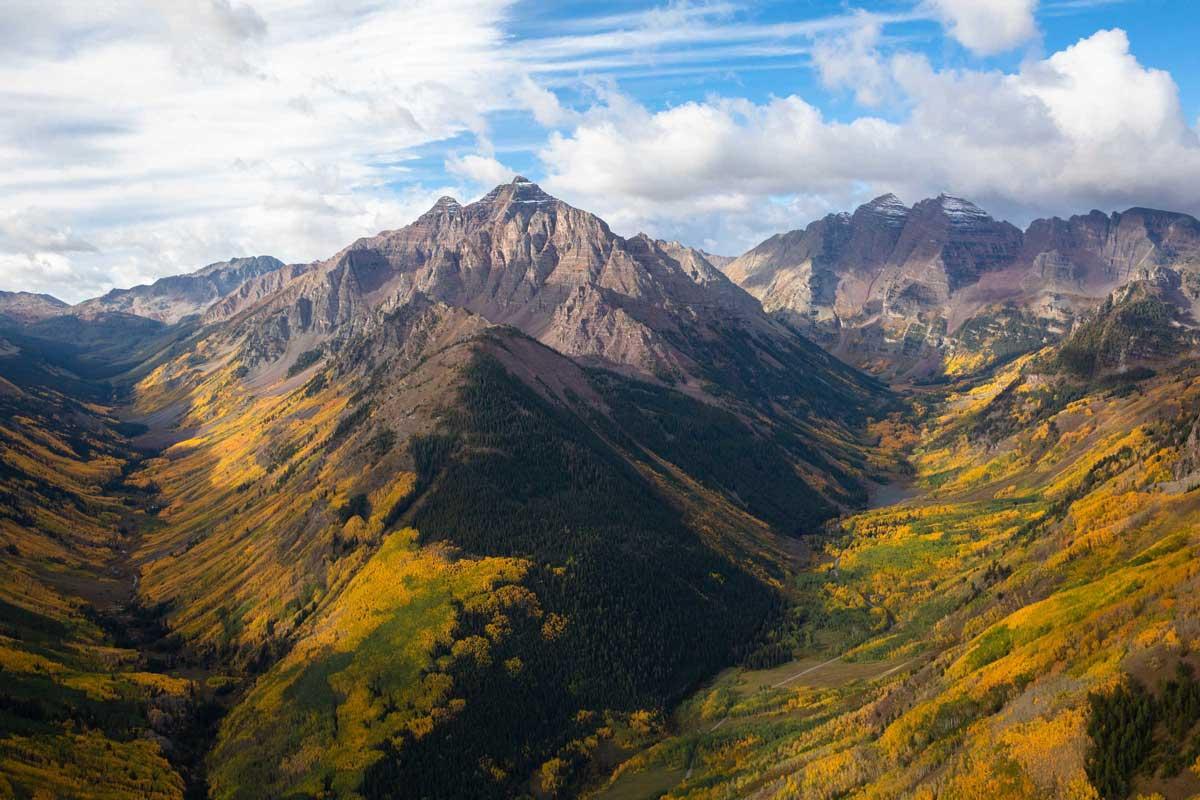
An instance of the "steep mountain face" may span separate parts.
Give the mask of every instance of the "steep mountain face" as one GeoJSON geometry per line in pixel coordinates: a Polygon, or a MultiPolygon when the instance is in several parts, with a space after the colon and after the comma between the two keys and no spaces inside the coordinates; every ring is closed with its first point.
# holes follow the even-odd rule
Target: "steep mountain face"
{"type": "Polygon", "coordinates": [[[0,316],[4,316],[16,321],[26,323],[40,320],[63,313],[69,308],[68,304],[50,295],[25,292],[14,292],[0,291],[0,316]]]}
{"type": "Polygon", "coordinates": [[[801,230],[773,237],[725,267],[728,275],[762,301],[765,309],[800,325],[845,359],[878,372],[909,377],[960,373],[1040,346],[1067,333],[1077,318],[1121,285],[1169,269],[1180,287],[1175,297],[1189,313],[1200,285],[1200,223],[1186,215],[1137,208],[1108,216],[1101,213],[1036,221],[1023,233],[1007,223],[996,221],[970,202],[944,195],[907,208],[891,194],[860,207],[853,215],[831,215],[801,230]]]}
{"type": "Polygon", "coordinates": [[[1113,370],[1122,371],[1170,360],[1195,346],[1200,336],[1181,307],[1178,272],[1159,270],[1153,277],[1130,282],[1115,290],[1097,309],[1082,316],[1072,333],[1062,343],[1057,356],[1059,362],[1067,371],[1086,377],[1113,370]]]}
{"type": "Polygon", "coordinates": [[[1122,284],[1135,279],[1146,270],[1158,267],[1200,267],[1200,222],[1187,215],[1141,208],[1135,208],[1108,216],[1095,211],[1085,216],[1074,216],[1067,220],[1055,219],[1034,221],[1026,233],[1022,261],[1032,266],[1031,276],[1046,282],[1050,287],[1090,295],[1105,293],[1122,284]]]}
{"type": "Polygon", "coordinates": [[[285,266],[282,262],[270,256],[257,256],[214,263],[189,274],[162,278],[151,284],[125,289],[114,289],[104,296],[83,302],[72,308],[70,312],[78,316],[91,317],[106,313],[122,313],[144,317],[168,324],[174,324],[187,317],[204,313],[216,302],[249,281],[274,272],[285,266]]]}

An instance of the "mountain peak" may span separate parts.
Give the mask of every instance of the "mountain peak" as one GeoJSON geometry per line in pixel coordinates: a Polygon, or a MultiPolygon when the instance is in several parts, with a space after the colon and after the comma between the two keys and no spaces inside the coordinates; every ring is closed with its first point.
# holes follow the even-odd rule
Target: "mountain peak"
{"type": "Polygon", "coordinates": [[[0,317],[8,317],[25,322],[32,322],[62,313],[69,308],[68,304],[57,298],[47,294],[41,294],[23,291],[12,292],[0,290],[0,317]]]}
{"type": "Polygon", "coordinates": [[[211,263],[189,274],[190,276],[201,277],[216,275],[223,272],[242,269],[248,271],[258,269],[265,271],[271,271],[284,266],[283,262],[271,256],[259,256],[235,257],[225,261],[211,263]]]}
{"type": "Polygon", "coordinates": [[[115,288],[100,297],[87,300],[75,306],[72,313],[88,317],[113,312],[143,317],[172,325],[187,316],[203,313],[222,298],[251,281],[284,268],[284,262],[270,256],[233,257],[227,261],[213,263],[190,273],[163,277],[150,284],[123,289],[115,288]]]}
{"type": "Polygon", "coordinates": [[[500,207],[506,207],[510,205],[534,205],[557,202],[555,198],[545,192],[535,183],[518,174],[510,183],[498,185],[478,202],[493,205],[500,207]]]}
{"type": "Polygon", "coordinates": [[[458,200],[451,196],[446,195],[439,198],[426,214],[448,214],[453,215],[459,213],[462,207],[458,200]]]}
{"type": "Polygon", "coordinates": [[[896,194],[888,192],[875,198],[865,205],[868,207],[877,208],[883,207],[887,208],[899,206],[907,208],[896,194]]]}
{"type": "Polygon", "coordinates": [[[973,219],[983,217],[990,219],[990,215],[977,205],[966,199],[942,193],[935,200],[945,214],[952,218],[968,218],[973,219]]]}
{"type": "Polygon", "coordinates": [[[856,210],[855,215],[861,213],[883,218],[885,222],[898,226],[903,224],[909,216],[911,209],[904,204],[898,196],[892,193],[886,193],[861,206],[856,210]]]}

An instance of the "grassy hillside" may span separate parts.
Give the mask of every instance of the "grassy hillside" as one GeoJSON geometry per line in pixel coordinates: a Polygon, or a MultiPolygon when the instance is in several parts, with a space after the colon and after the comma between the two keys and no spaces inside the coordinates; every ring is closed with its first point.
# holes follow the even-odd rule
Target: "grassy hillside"
{"type": "Polygon", "coordinates": [[[848,517],[828,527],[821,554],[796,580],[788,622],[776,634],[783,647],[802,659],[764,672],[732,670],[686,703],[675,722],[676,733],[627,762],[598,793],[605,797],[771,797],[1112,798],[1159,792],[1170,798],[1200,793],[1200,702],[1191,670],[1195,663],[1200,499],[1196,494],[1194,425],[1200,410],[1200,370],[1186,361],[1151,377],[1144,369],[1123,379],[1086,382],[1044,370],[1053,360],[1027,357],[983,382],[940,396],[920,395],[913,499],[848,517]]]}

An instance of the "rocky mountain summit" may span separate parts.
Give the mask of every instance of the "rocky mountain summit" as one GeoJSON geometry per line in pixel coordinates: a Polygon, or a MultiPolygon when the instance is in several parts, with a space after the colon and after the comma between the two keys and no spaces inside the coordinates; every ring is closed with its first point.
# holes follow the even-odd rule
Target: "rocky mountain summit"
{"type": "Polygon", "coordinates": [[[888,374],[920,377],[971,366],[1026,350],[1065,335],[1080,316],[1120,286],[1165,270],[1172,273],[1180,301],[1197,294],[1200,283],[1200,223],[1188,215],[1138,208],[1109,215],[1096,211],[1080,216],[1036,220],[1025,231],[993,218],[970,201],[944,195],[908,207],[890,193],[863,205],[852,214],[832,214],[800,230],[774,236],[725,266],[726,274],[762,301],[766,310],[801,326],[826,346],[853,363],[888,374]]]}

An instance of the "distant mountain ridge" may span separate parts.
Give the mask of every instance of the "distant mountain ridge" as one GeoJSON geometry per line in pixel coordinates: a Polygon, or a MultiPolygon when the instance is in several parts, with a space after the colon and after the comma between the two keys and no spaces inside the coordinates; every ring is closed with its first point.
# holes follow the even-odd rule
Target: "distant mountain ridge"
{"type": "Polygon", "coordinates": [[[68,304],[51,295],[20,291],[16,292],[0,291],[0,315],[9,317],[20,322],[32,322],[62,313],[69,308],[68,304]]]}
{"type": "Polygon", "coordinates": [[[1188,307],[1200,296],[1200,222],[1185,214],[1139,208],[1109,215],[1094,211],[1086,215],[1035,220],[1025,231],[995,219],[969,201],[943,194],[908,207],[890,193],[861,206],[852,214],[831,214],[801,229],[772,237],[726,265],[726,274],[761,300],[766,310],[800,325],[827,347],[853,363],[889,374],[916,376],[939,373],[956,355],[971,361],[999,357],[1062,337],[1078,317],[1120,286],[1167,270],[1175,273],[1188,307]]]}
{"type": "Polygon", "coordinates": [[[71,308],[71,313],[83,316],[93,316],[104,313],[125,313],[156,320],[168,324],[174,324],[186,317],[203,313],[213,304],[251,279],[276,271],[284,266],[283,262],[271,256],[255,256],[214,263],[188,274],[164,277],[151,284],[124,289],[114,289],[101,297],[85,301],[71,308]]]}

